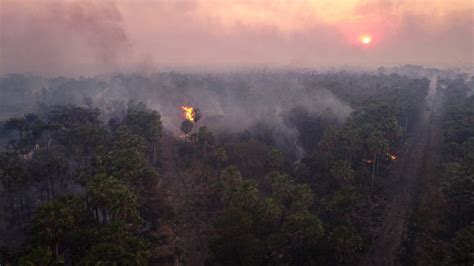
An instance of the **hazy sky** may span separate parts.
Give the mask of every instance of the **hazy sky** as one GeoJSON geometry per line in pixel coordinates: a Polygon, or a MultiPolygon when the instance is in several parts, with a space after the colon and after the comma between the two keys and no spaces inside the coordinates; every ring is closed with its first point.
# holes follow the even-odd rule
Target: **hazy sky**
{"type": "Polygon", "coordinates": [[[207,0],[185,1],[123,0],[0,0],[0,73],[21,72],[30,72],[42,74],[89,74],[125,70],[152,70],[156,66],[293,66],[309,67],[351,65],[371,66],[405,64],[421,64],[433,66],[454,66],[474,63],[474,0],[309,0],[267,1],[207,0]],[[361,43],[362,36],[369,37],[368,44],[361,43]]]}

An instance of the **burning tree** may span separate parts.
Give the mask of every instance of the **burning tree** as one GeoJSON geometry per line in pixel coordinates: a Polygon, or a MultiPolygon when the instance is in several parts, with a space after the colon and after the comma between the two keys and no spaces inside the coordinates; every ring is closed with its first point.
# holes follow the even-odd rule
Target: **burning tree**
{"type": "Polygon", "coordinates": [[[181,107],[184,112],[185,119],[190,121],[196,123],[200,120],[201,116],[201,113],[199,108],[195,108],[188,106],[181,106],[181,107]]]}
{"type": "Polygon", "coordinates": [[[181,124],[181,129],[186,136],[189,134],[200,119],[202,117],[201,112],[199,108],[194,108],[190,106],[181,106],[181,108],[184,112],[183,114],[185,119],[181,124]]]}
{"type": "Polygon", "coordinates": [[[193,122],[189,120],[184,120],[181,124],[181,129],[185,135],[186,135],[191,132],[194,126],[193,122]]]}

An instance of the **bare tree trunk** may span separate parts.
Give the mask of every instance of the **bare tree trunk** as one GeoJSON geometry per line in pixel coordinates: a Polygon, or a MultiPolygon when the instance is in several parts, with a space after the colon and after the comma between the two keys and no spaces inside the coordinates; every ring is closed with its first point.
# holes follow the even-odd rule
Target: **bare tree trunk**
{"type": "Polygon", "coordinates": [[[29,215],[30,211],[30,203],[29,205],[30,199],[27,193],[26,192],[24,193],[25,197],[26,205],[27,212],[29,215]]]}
{"type": "Polygon", "coordinates": [[[104,226],[105,225],[107,224],[107,211],[104,207],[104,209],[102,209],[102,213],[103,217],[102,216],[103,221],[102,221],[104,226]]]}
{"type": "Polygon", "coordinates": [[[51,187],[52,193],[53,198],[55,198],[55,195],[54,184],[51,176],[49,176],[50,183],[51,187]]]}
{"type": "Polygon", "coordinates": [[[43,196],[43,190],[44,189],[40,188],[40,197],[42,205],[44,201],[43,196]]]}
{"type": "Polygon", "coordinates": [[[94,210],[95,208],[95,213],[96,221],[99,222],[99,217],[98,208],[96,205],[95,207],[94,210]]]}
{"type": "Polygon", "coordinates": [[[153,156],[152,163],[153,161],[153,166],[156,166],[157,158],[157,146],[156,148],[157,144],[155,139],[153,142],[153,156]]]}
{"type": "Polygon", "coordinates": [[[55,250],[56,258],[60,257],[59,256],[59,246],[57,242],[55,245],[55,250]]]}
{"type": "Polygon", "coordinates": [[[372,193],[373,189],[374,181],[375,171],[377,160],[377,155],[378,154],[374,153],[374,157],[372,169],[371,182],[371,189],[370,189],[372,193]]]}
{"type": "Polygon", "coordinates": [[[47,180],[46,182],[45,186],[46,185],[47,199],[50,200],[50,194],[48,182],[47,180]]]}

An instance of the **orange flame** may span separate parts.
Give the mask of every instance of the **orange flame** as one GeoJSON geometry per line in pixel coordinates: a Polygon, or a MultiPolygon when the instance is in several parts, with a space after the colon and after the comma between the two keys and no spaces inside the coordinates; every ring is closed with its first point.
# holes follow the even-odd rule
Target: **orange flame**
{"type": "Polygon", "coordinates": [[[390,160],[397,160],[398,158],[398,157],[389,153],[387,153],[388,156],[390,160]]]}
{"type": "Polygon", "coordinates": [[[369,164],[373,163],[373,160],[371,160],[363,159],[362,161],[369,164]]]}
{"type": "Polygon", "coordinates": [[[181,106],[181,108],[184,112],[184,117],[188,120],[194,122],[195,117],[195,113],[193,107],[187,106],[181,106]]]}

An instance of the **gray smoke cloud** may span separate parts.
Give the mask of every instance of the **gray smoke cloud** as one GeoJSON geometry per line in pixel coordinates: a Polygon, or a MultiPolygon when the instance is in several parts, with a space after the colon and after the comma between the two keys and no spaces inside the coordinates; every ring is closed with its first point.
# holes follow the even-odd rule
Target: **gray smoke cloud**
{"type": "Polygon", "coordinates": [[[1,61],[0,72],[30,72],[42,74],[54,74],[54,73],[75,75],[80,74],[75,72],[79,64],[79,69],[89,69],[90,74],[96,71],[104,71],[105,67],[111,69],[118,68],[121,58],[126,56],[131,45],[123,26],[123,20],[120,12],[112,1],[40,1],[35,2],[29,1],[20,2],[8,1],[1,1],[0,18],[0,33],[1,61]]]}

